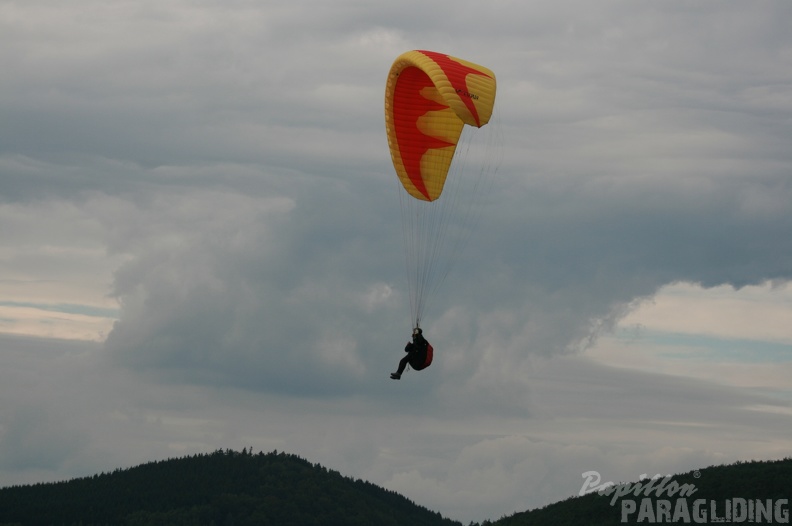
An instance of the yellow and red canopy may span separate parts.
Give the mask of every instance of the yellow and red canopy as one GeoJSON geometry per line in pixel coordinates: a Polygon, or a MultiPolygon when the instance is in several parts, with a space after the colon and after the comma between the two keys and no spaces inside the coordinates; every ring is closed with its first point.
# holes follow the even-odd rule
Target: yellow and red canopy
{"type": "Polygon", "coordinates": [[[404,53],[395,59],[388,76],[385,98],[385,118],[388,141],[394,166],[401,183],[411,196],[424,201],[435,201],[441,194],[456,146],[465,124],[478,127],[485,125],[491,117],[495,98],[496,82],[492,71],[476,64],[437,52],[416,50],[404,53]]]}

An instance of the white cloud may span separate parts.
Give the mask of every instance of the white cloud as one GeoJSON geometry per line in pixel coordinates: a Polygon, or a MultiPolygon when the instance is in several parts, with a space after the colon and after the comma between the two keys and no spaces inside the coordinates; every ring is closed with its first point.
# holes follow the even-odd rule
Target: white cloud
{"type": "Polygon", "coordinates": [[[693,334],[728,339],[757,340],[792,344],[792,287],[787,283],[774,288],[770,283],[749,286],[736,290],[728,284],[707,289],[687,283],[677,283],[663,288],[648,302],[640,306],[621,320],[620,325],[627,328],[633,326],[650,331],[693,334]]]}

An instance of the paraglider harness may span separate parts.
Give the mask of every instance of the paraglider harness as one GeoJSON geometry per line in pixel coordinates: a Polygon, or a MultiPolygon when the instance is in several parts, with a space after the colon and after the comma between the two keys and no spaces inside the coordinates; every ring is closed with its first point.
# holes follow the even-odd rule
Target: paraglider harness
{"type": "Polygon", "coordinates": [[[417,371],[424,369],[431,365],[433,358],[433,348],[429,342],[423,338],[421,329],[416,327],[417,335],[413,342],[409,342],[405,348],[405,352],[410,353],[409,365],[413,369],[417,371]]]}

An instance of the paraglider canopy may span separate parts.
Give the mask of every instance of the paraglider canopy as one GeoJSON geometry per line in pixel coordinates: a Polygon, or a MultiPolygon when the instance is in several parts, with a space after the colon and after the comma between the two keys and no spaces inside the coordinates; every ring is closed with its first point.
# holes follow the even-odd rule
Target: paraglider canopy
{"type": "Polygon", "coordinates": [[[401,54],[393,63],[387,80],[385,102],[385,117],[388,140],[393,163],[400,181],[409,194],[418,200],[433,201],[440,196],[464,124],[480,127],[488,123],[493,111],[496,87],[495,74],[485,67],[457,58],[437,52],[417,50],[401,54]]]}
{"type": "Polygon", "coordinates": [[[398,180],[413,327],[419,326],[429,297],[438,289],[470,232],[477,216],[475,208],[480,188],[478,183],[491,172],[491,157],[480,165],[470,163],[470,173],[464,173],[468,157],[477,158],[470,151],[485,141],[469,139],[470,134],[488,124],[493,113],[496,89],[495,75],[491,70],[463,59],[432,51],[415,50],[404,53],[395,59],[388,74],[385,92],[385,125],[390,153],[398,180]]]}

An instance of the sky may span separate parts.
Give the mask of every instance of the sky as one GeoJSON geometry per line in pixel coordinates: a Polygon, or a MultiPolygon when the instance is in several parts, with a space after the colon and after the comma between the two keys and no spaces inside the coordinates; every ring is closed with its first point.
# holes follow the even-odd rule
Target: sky
{"type": "Polygon", "coordinates": [[[788,457],[792,447],[792,148],[792,3],[781,1],[440,1],[432,2],[193,0],[0,0],[0,394],[0,486],[67,479],[222,448],[285,451],[401,493],[420,504],[466,524],[541,506],[579,493],[587,470],[600,472],[603,481],[635,480],[642,474],[674,474],[716,464],[788,457]],[[492,127],[498,131],[500,159],[474,231],[421,323],[436,355],[431,368],[389,380],[411,331],[399,196],[384,130],[383,99],[387,73],[396,56],[413,48],[440,51],[484,65],[497,74],[498,93],[492,127]]]}

